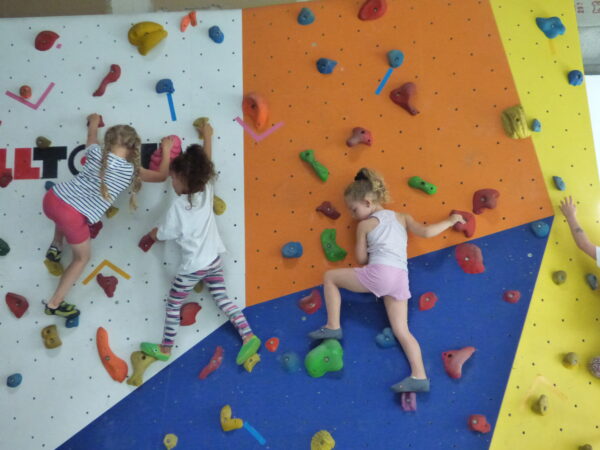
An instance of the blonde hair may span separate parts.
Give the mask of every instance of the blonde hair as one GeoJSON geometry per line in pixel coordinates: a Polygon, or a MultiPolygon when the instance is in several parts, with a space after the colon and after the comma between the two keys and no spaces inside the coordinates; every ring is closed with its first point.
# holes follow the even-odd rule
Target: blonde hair
{"type": "Polygon", "coordinates": [[[112,202],[113,200],[110,195],[104,179],[108,163],[108,155],[113,147],[119,145],[124,147],[128,150],[127,161],[133,164],[134,170],[133,177],[131,185],[130,208],[135,210],[137,207],[136,194],[140,191],[142,183],[140,178],[141,156],[141,140],[135,129],[128,125],[117,125],[107,129],[104,139],[104,145],[102,152],[101,166],[99,175],[101,183],[100,188],[101,194],[104,199],[112,202]]]}
{"type": "Polygon", "coordinates": [[[357,173],[352,183],[348,185],[344,192],[344,197],[352,201],[360,201],[365,200],[368,196],[371,200],[381,204],[389,203],[391,199],[383,178],[378,172],[368,168],[361,168],[357,173]]]}

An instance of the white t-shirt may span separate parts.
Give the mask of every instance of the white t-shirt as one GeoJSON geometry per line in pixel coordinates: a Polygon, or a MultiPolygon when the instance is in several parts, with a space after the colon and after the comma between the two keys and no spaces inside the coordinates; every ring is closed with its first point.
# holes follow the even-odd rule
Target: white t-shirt
{"type": "Polygon", "coordinates": [[[600,247],[596,247],[596,263],[599,268],[600,266],[600,247]]]}
{"type": "Polygon", "coordinates": [[[377,226],[367,233],[367,242],[368,264],[381,264],[407,270],[407,233],[405,227],[397,220],[395,211],[390,210],[380,210],[370,215],[380,220],[377,226]]]}
{"type": "Polygon", "coordinates": [[[192,207],[186,194],[178,196],[170,206],[158,228],[157,236],[158,240],[175,240],[181,248],[181,262],[178,272],[182,274],[189,274],[203,269],[216,259],[220,253],[224,253],[226,249],[219,234],[213,209],[213,183],[208,183],[203,192],[199,192],[192,195],[192,207]]]}

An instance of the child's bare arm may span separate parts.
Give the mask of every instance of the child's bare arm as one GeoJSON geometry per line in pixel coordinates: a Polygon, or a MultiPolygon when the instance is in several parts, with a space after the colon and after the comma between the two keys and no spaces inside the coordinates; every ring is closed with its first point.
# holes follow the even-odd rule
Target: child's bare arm
{"type": "Polygon", "coordinates": [[[166,137],[161,140],[162,158],[160,166],[158,171],[151,170],[143,168],[140,168],[140,178],[145,182],[162,182],[166,180],[169,172],[170,158],[171,149],[173,144],[173,141],[171,137],[166,137]]]}
{"type": "Polygon", "coordinates": [[[359,222],[357,227],[356,246],[355,250],[358,263],[363,265],[368,263],[367,242],[366,236],[368,231],[367,228],[368,224],[366,220],[362,220],[364,221],[359,222]]]}
{"type": "Polygon", "coordinates": [[[206,120],[201,131],[203,135],[204,139],[204,146],[203,144],[204,151],[208,158],[212,160],[212,140],[213,130],[211,126],[208,122],[208,120],[206,120]]]}
{"type": "Polygon", "coordinates": [[[461,215],[457,214],[452,214],[449,218],[434,224],[429,225],[425,225],[418,222],[408,214],[405,214],[406,226],[409,231],[421,237],[428,238],[436,236],[447,229],[451,227],[457,222],[463,223],[465,222],[461,215]]]}
{"type": "Polygon", "coordinates": [[[98,144],[98,126],[100,122],[100,116],[94,112],[87,117],[88,124],[87,125],[87,131],[86,148],[94,144],[98,144]]]}
{"type": "Polygon", "coordinates": [[[596,258],[596,247],[589,239],[584,231],[578,223],[576,216],[576,206],[573,202],[571,196],[565,198],[561,201],[560,208],[566,219],[573,237],[578,247],[585,253],[595,260],[596,258]]]}

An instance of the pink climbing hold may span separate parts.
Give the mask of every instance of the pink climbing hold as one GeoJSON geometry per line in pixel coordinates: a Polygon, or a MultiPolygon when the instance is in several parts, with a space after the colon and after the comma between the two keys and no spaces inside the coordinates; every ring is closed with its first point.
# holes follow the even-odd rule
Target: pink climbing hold
{"type": "Polygon", "coordinates": [[[0,173],[0,188],[4,188],[6,187],[12,182],[13,178],[12,173],[12,169],[4,169],[2,173],[0,173]]]}
{"type": "Polygon", "coordinates": [[[322,299],[320,293],[316,288],[310,294],[302,298],[299,302],[299,307],[307,314],[313,314],[317,311],[322,307],[322,299]]]}
{"type": "Polygon", "coordinates": [[[360,10],[358,15],[359,19],[364,20],[375,20],[381,17],[386,13],[387,9],[387,4],[386,0],[367,0],[362,6],[360,10]]]}
{"type": "Polygon", "coordinates": [[[222,346],[217,346],[213,355],[210,361],[201,371],[198,376],[199,379],[205,379],[213,372],[219,368],[223,360],[223,355],[224,351],[222,346]]]}
{"type": "Polygon", "coordinates": [[[116,82],[120,78],[121,70],[120,66],[116,64],[112,64],[108,73],[104,78],[98,88],[93,94],[93,96],[101,96],[105,94],[106,86],[110,83],[116,82]]]}
{"type": "Polygon", "coordinates": [[[348,147],[353,147],[357,145],[362,144],[369,146],[373,145],[372,144],[372,136],[371,132],[361,127],[355,127],[352,131],[352,135],[347,139],[346,143],[348,147]]]}
{"type": "Polygon", "coordinates": [[[95,239],[103,227],[103,225],[102,221],[100,221],[93,224],[89,225],[90,235],[91,239],[95,239]]]}
{"type": "Polygon", "coordinates": [[[456,246],[455,251],[455,257],[459,265],[464,272],[470,274],[476,274],[483,273],[485,270],[482,253],[480,249],[477,245],[470,243],[464,243],[456,246]]]}
{"type": "Polygon", "coordinates": [[[417,402],[416,393],[414,392],[403,392],[401,395],[401,405],[403,410],[407,412],[416,411],[417,409],[417,402]]]}
{"type": "Polygon", "coordinates": [[[153,245],[156,242],[148,233],[141,238],[137,246],[145,252],[147,252],[153,245]]]}
{"type": "Polygon", "coordinates": [[[17,318],[21,318],[27,310],[29,306],[27,299],[21,295],[9,292],[5,295],[5,300],[8,307],[15,316],[17,318]]]}
{"type": "Polygon", "coordinates": [[[447,373],[450,377],[456,379],[461,378],[462,374],[462,367],[465,362],[469,359],[476,350],[473,346],[469,346],[463,348],[459,350],[453,350],[447,351],[442,353],[442,357],[444,366],[447,373]]]}
{"type": "Polygon", "coordinates": [[[458,223],[454,224],[453,229],[454,231],[463,232],[465,237],[469,238],[473,236],[476,226],[475,216],[468,212],[456,210],[452,210],[450,214],[457,214],[461,215],[466,222],[464,224],[458,223]]]}
{"type": "Polygon", "coordinates": [[[422,311],[429,310],[433,308],[438,300],[437,295],[433,292],[427,292],[422,295],[421,296],[419,300],[419,309],[422,311]]]}
{"type": "Polygon", "coordinates": [[[40,51],[45,51],[49,50],[53,46],[55,42],[60,36],[55,32],[46,30],[39,33],[38,34],[35,39],[35,48],[40,51]]]}
{"type": "Polygon", "coordinates": [[[484,209],[494,209],[496,206],[498,197],[500,195],[498,191],[494,189],[482,189],[475,192],[473,196],[473,212],[476,214],[480,214],[484,212],[484,209]]]}
{"type": "Polygon", "coordinates": [[[471,430],[479,432],[484,434],[490,432],[491,426],[487,421],[486,416],[479,414],[474,414],[469,416],[468,425],[471,430]]]}
{"type": "Polygon", "coordinates": [[[412,115],[416,115],[419,114],[419,110],[417,110],[413,103],[416,95],[416,86],[413,82],[408,82],[390,92],[390,97],[392,101],[403,108],[412,115]]]}
{"type": "Polygon", "coordinates": [[[102,288],[107,296],[111,298],[113,297],[118,283],[118,279],[113,276],[103,276],[100,272],[96,278],[97,282],[102,288]]]}
{"type": "MultiPolygon", "coordinates": [[[[153,153],[150,160],[149,169],[155,171],[159,170],[160,165],[162,161],[162,148],[159,146],[153,153]]],[[[172,160],[179,155],[182,151],[182,144],[181,139],[175,135],[171,135],[168,137],[172,138],[173,143],[171,148],[170,159],[172,160]]]]}
{"type": "Polygon", "coordinates": [[[203,308],[196,302],[189,302],[184,304],[180,311],[180,326],[188,326],[196,323],[196,314],[203,308]]]}
{"type": "Polygon", "coordinates": [[[316,208],[316,211],[323,213],[325,215],[330,218],[335,220],[339,218],[341,214],[335,208],[329,201],[324,201],[321,205],[316,208]]]}
{"type": "Polygon", "coordinates": [[[521,294],[518,290],[508,290],[504,292],[503,297],[504,301],[505,301],[509,303],[516,303],[520,300],[521,294]]]}

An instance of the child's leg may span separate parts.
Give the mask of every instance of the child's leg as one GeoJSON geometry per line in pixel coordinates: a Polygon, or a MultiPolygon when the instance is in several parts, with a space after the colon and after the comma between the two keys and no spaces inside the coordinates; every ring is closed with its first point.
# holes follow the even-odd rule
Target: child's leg
{"type": "Polygon", "coordinates": [[[77,281],[90,258],[91,250],[90,238],[78,244],[71,244],[73,255],[73,259],[62,275],[57,288],[55,292],[46,305],[51,309],[56,309],[64,299],[67,294],[75,282],[77,281]]]}
{"type": "Polygon", "coordinates": [[[326,272],[324,278],[324,291],[327,314],[327,322],[324,328],[336,330],[340,328],[340,318],[341,300],[340,287],[354,292],[365,293],[370,291],[363,286],[359,281],[354,270],[355,269],[334,269],[326,272]]]}
{"type": "Polygon", "coordinates": [[[192,274],[178,274],[173,280],[167,301],[166,308],[166,313],[161,350],[163,353],[170,354],[180,325],[180,311],[183,303],[195,285],[201,280],[205,273],[203,270],[192,274]]]}

